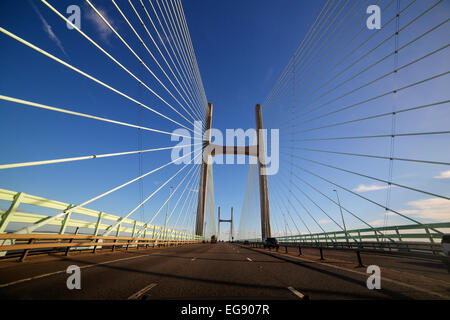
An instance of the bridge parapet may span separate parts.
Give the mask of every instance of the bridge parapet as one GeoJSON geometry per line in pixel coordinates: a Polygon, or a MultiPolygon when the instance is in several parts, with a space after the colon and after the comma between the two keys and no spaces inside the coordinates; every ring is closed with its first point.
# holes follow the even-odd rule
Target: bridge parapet
{"type": "MultiPolygon", "coordinates": [[[[441,250],[440,242],[444,233],[450,233],[450,222],[438,223],[390,226],[375,228],[371,228],[347,230],[347,234],[351,236],[348,242],[344,231],[295,235],[276,237],[280,244],[296,246],[302,246],[356,249],[380,250],[389,251],[402,251],[413,252],[411,251],[440,254],[441,250]],[[443,233],[432,232],[432,229],[435,229],[443,233]]],[[[246,239],[250,242],[259,243],[261,239],[246,239]]]]}
{"type": "MultiPolygon", "coordinates": [[[[41,213],[23,212],[21,206],[26,206],[27,211],[34,211],[38,210],[42,212],[54,210],[63,211],[71,207],[70,204],[10,190],[0,189],[0,201],[9,203],[9,209],[0,211],[0,233],[5,233],[0,235],[0,256],[5,256],[7,250],[25,250],[24,248],[18,249],[10,246],[15,245],[16,240],[24,236],[29,239],[42,235],[46,237],[50,236],[55,237],[60,236],[64,239],[68,238],[73,239],[76,230],[80,230],[78,237],[97,237],[89,240],[101,239],[97,236],[119,221],[122,221],[115,231],[115,239],[130,241],[152,241],[162,241],[163,236],[167,243],[174,241],[179,243],[191,241],[201,241],[202,237],[172,229],[165,229],[161,226],[153,225],[130,219],[123,219],[119,216],[82,207],[78,207],[63,217],[52,220],[45,227],[39,228],[38,232],[26,235],[18,235],[10,236],[9,234],[28,225],[35,224],[50,216],[41,213]]],[[[83,245],[71,245],[67,247],[82,249],[91,249],[92,243],[87,247],[83,245]]],[[[34,249],[33,245],[29,249],[34,249]]]]}

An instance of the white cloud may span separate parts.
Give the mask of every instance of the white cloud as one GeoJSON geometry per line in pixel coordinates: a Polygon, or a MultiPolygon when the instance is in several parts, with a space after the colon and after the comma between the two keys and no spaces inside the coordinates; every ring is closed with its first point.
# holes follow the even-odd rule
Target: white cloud
{"type": "MultiPolygon", "coordinates": [[[[85,16],[87,20],[91,22],[94,26],[98,34],[103,41],[110,44],[110,37],[114,34],[112,30],[93,9],[89,7],[85,9],[86,14],[85,16]]],[[[108,15],[105,9],[97,7],[96,8],[98,11],[113,28],[117,30],[112,19],[108,15]]]]}
{"type": "Polygon", "coordinates": [[[385,220],[383,219],[379,219],[377,220],[376,220],[369,222],[370,225],[378,227],[376,226],[384,226],[385,222],[385,220]]]}
{"type": "Polygon", "coordinates": [[[407,215],[414,215],[421,218],[425,218],[438,220],[443,221],[450,221],[450,201],[445,199],[439,198],[430,198],[428,199],[423,199],[409,202],[406,204],[414,208],[400,211],[400,213],[407,215]]]}
{"type": "Polygon", "coordinates": [[[388,186],[373,185],[369,185],[359,184],[357,188],[353,189],[353,191],[358,192],[367,192],[374,191],[383,190],[388,188],[388,186]]]}
{"type": "Polygon", "coordinates": [[[56,36],[51,27],[42,15],[38,9],[32,1],[29,1],[29,2],[39,17],[43,25],[44,30],[52,41],[57,45],[64,54],[66,56],[68,56],[61,42],[57,36],[56,36]]]}
{"type": "Polygon", "coordinates": [[[450,170],[446,170],[448,171],[444,171],[439,174],[441,175],[435,176],[434,177],[434,178],[439,179],[450,179],[450,170]]]}

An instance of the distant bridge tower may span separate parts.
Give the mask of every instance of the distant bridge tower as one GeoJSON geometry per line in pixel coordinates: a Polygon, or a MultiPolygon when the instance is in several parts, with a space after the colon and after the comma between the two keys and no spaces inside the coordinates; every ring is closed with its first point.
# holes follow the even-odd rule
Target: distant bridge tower
{"type": "Polygon", "coordinates": [[[230,223],[230,238],[229,236],[230,241],[233,241],[234,237],[233,236],[233,207],[231,207],[231,218],[227,220],[228,219],[221,219],[220,210],[220,205],[218,208],[218,234],[217,239],[220,240],[220,223],[230,223]]]}
{"type": "Polygon", "coordinates": [[[206,135],[203,142],[201,171],[200,173],[196,222],[196,227],[195,229],[196,235],[204,236],[206,197],[207,191],[208,165],[207,160],[209,156],[224,154],[244,155],[257,157],[258,161],[260,203],[261,219],[261,234],[262,238],[271,237],[270,216],[270,207],[269,200],[267,176],[261,174],[265,168],[266,159],[264,158],[266,154],[264,136],[262,131],[263,126],[261,106],[258,104],[255,108],[257,139],[257,144],[252,146],[238,147],[217,146],[215,147],[211,145],[211,135],[210,131],[212,122],[212,104],[208,103],[205,126],[206,135]],[[211,146],[215,148],[207,148],[211,146]]]}

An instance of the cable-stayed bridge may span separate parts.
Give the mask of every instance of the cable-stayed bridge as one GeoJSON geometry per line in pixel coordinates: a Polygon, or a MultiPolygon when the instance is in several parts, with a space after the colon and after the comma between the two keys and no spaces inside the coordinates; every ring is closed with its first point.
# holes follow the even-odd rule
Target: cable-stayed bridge
{"type": "Polygon", "coordinates": [[[25,68],[0,88],[1,112],[5,119],[0,170],[0,297],[7,299],[37,298],[110,299],[217,298],[305,299],[449,299],[448,257],[441,242],[450,231],[449,164],[449,21],[450,7],[447,1],[392,0],[364,1],[327,0],[264,101],[255,101],[253,126],[230,143],[217,140],[213,103],[208,101],[194,47],[187,21],[181,0],[84,1],[82,11],[97,29],[80,26],[59,2],[42,0],[29,3],[58,51],[32,37],[15,25],[0,24],[0,35],[8,68],[25,68]],[[245,187],[237,203],[215,203],[214,185],[223,182],[213,175],[227,157],[242,157],[248,168],[248,177],[226,177],[245,187]],[[75,55],[66,50],[45,18],[50,17],[67,28],[67,35],[77,48],[75,55]],[[80,266],[83,290],[69,290],[66,285],[68,265],[80,266]],[[368,29],[366,7],[375,4],[381,9],[382,29],[368,29]],[[376,266],[382,271],[382,290],[368,288],[366,266],[376,266]],[[52,87],[32,88],[29,83],[48,78],[56,79],[52,87]],[[239,211],[228,220],[226,207],[241,206],[239,211]],[[21,121],[32,138],[23,142],[21,121]],[[277,238],[277,248],[270,248],[265,238],[277,238]],[[220,232],[220,222],[231,222],[229,231],[220,232]],[[47,124],[41,133],[33,123],[47,124]],[[71,81],[63,93],[65,78],[71,81]],[[234,243],[219,242],[234,238],[234,243]]]}

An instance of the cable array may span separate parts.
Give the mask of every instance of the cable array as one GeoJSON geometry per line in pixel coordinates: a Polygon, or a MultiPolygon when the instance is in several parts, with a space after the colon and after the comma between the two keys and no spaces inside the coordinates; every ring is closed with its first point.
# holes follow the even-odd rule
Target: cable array
{"type": "Polygon", "coordinates": [[[115,68],[116,76],[129,80],[139,88],[139,98],[113,82],[108,76],[109,72],[89,71],[75,63],[44,50],[42,46],[26,40],[26,36],[13,33],[6,27],[0,27],[1,40],[9,39],[15,50],[29,50],[38,56],[47,58],[50,67],[62,66],[99,89],[114,94],[119,102],[127,101],[140,107],[138,124],[94,114],[97,112],[78,112],[76,106],[69,108],[52,106],[44,101],[38,102],[1,92],[0,99],[10,108],[21,109],[27,113],[26,107],[65,115],[70,120],[85,118],[108,124],[112,128],[127,127],[138,131],[138,150],[114,152],[34,160],[0,164],[0,170],[10,170],[28,167],[63,165],[86,160],[96,160],[99,166],[104,158],[121,157],[128,159],[138,155],[138,175],[80,203],[34,224],[17,229],[16,233],[30,233],[47,225],[53,220],[67,216],[76,209],[108,196],[134,183],[139,181],[139,203],[123,214],[121,219],[112,224],[102,235],[108,235],[119,230],[122,223],[141,208],[141,219],[151,212],[146,226],[158,221],[162,226],[161,213],[166,211],[163,229],[153,229],[153,234],[149,235],[146,229],[137,230],[136,235],[159,238],[169,237],[166,231],[171,228],[193,233],[196,191],[199,181],[199,165],[194,162],[199,155],[192,156],[202,144],[202,138],[190,135],[198,129],[203,133],[207,102],[206,96],[182,4],[179,0],[130,0],[122,2],[111,0],[106,14],[102,3],[86,0],[85,9],[112,34],[118,45],[112,46],[100,41],[92,29],[78,27],[49,1],[41,0],[42,8],[55,16],[60,23],[71,27],[84,45],[115,68]],[[173,154],[186,149],[191,151],[149,170],[144,155],[159,153],[173,154]],[[163,146],[146,133],[193,139],[191,143],[171,146],[169,142],[163,146]],[[143,184],[144,178],[165,172],[168,177],[149,193],[143,184]],[[144,206],[151,202],[160,207],[157,211],[143,211],[144,206]],[[149,112],[156,116],[153,123],[148,123],[145,112],[149,112]],[[190,134],[173,133],[173,130],[181,128],[190,134]],[[176,199],[175,204],[170,208],[170,198],[176,199]],[[169,196],[164,196],[165,191],[169,191],[169,196]]]}
{"type": "Polygon", "coordinates": [[[279,77],[263,104],[263,113],[266,128],[280,130],[280,172],[269,177],[271,220],[275,236],[301,234],[310,235],[337,231],[345,234],[349,241],[359,242],[347,232],[349,224],[353,229],[368,228],[373,230],[377,240],[395,241],[390,235],[376,228],[389,225],[416,224],[439,234],[443,232],[424,225],[450,219],[441,212],[450,209],[450,190],[437,178],[449,171],[450,154],[441,149],[450,142],[448,123],[440,121],[449,115],[449,43],[446,35],[449,31],[448,16],[440,14],[440,10],[445,10],[443,1],[422,2],[414,0],[380,0],[375,2],[381,9],[381,29],[370,29],[366,26],[368,2],[328,0],[279,77]],[[424,203],[437,203],[434,207],[424,203]]]}

